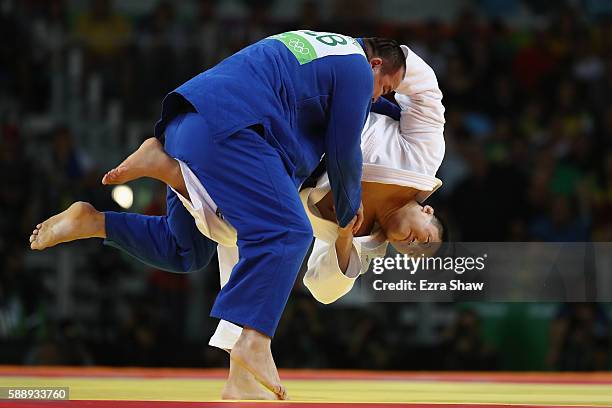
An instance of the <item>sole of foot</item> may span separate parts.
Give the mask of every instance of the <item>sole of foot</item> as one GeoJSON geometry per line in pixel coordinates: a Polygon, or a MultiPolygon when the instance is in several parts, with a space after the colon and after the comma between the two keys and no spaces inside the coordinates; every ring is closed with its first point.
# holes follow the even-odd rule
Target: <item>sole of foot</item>
{"type": "Polygon", "coordinates": [[[98,226],[94,224],[94,216],[99,213],[91,204],[83,202],[75,202],[69,208],[37,225],[30,237],[30,247],[34,250],[42,250],[56,245],[62,243],[84,238],[88,238],[96,235],[98,226]]]}

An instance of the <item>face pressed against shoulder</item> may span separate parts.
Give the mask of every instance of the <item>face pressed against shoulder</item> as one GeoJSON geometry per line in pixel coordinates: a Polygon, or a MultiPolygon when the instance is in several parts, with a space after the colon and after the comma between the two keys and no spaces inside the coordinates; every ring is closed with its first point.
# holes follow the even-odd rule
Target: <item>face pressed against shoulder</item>
{"type": "Polygon", "coordinates": [[[405,69],[398,69],[394,74],[383,75],[382,81],[383,81],[383,96],[390,93],[399,87],[401,83],[405,76],[405,69]]]}
{"type": "Polygon", "coordinates": [[[398,88],[406,73],[406,60],[407,54],[400,44],[393,40],[386,38],[369,37],[362,40],[366,56],[374,76],[374,86],[372,99],[375,103],[381,95],[389,94],[392,91],[398,88]]]}
{"type": "Polygon", "coordinates": [[[391,73],[386,73],[382,66],[382,60],[379,58],[373,58],[370,62],[374,76],[374,87],[372,100],[374,102],[383,95],[388,94],[398,88],[404,77],[405,71],[403,68],[397,70],[391,73]]]}

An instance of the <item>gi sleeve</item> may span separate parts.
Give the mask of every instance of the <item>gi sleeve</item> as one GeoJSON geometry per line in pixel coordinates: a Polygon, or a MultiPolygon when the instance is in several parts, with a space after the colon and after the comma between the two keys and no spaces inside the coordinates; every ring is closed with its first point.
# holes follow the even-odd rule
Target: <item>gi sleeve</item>
{"type": "Polygon", "coordinates": [[[350,291],[361,272],[361,264],[359,256],[354,245],[351,252],[349,264],[345,275],[340,268],[338,262],[335,244],[326,242],[320,239],[315,239],[313,250],[308,260],[307,269],[303,279],[304,284],[311,293],[314,298],[320,302],[326,304],[332,303],[350,291]]]}
{"type": "Polygon", "coordinates": [[[443,134],[445,121],[444,114],[445,109],[442,103],[442,93],[438,85],[436,76],[432,68],[411,50],[406,61],[407,70],[404,78],[396,91],[395,98],[401,109],[399,126],[401,137],[409,143],[405,144],[413,151],[411,165],[413,169],[424,174],[435,175],[442,162],[445,152],[445,143],[443,134]]]}
{"type": "Polygon", "coordinates": [[[401,110],[399,106],[391,101],[381,96],[376,102],[372,104],[371,111],[372,112],[384,115],[390,117],[395,120],[400,120],[400,116],[401,110]]]}
{"type": "Polygon", "coordinates": [[[331,189],[333,193],[338,223],[342,227],[346,226],[355,215],[359,207],[361,199],[361,187],[362,157],[360,145],[361,139],[361,133],[370,109],[373,89],[373,75],[369,65],[362,55],[349,55],[343,56],[329,57],[334,65],[332,69],[333,82],[327,129],[325,139],[327,166],[331,189]]]}
{"type": "Polygon", "coordinates": [[[411,50],[406,62],[407,70],[404,78],[396,90],[395,98],[401,109],[401,113],[400,126],[404,129],[416,128],[417,129],[429,129],[438,131],[443,130],[445,122],[444,115],[445,108],[442,103],[442,93],[439,87],[435,73],[431,67],[411,50]]]}

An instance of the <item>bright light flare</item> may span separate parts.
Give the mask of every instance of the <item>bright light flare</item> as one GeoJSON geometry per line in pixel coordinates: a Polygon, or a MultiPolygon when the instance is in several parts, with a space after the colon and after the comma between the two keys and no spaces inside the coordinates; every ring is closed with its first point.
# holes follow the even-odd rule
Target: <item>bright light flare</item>
{"type": "Polygon", "coordinates": [[[134,194],[133,196],[133,191],[129,186],[123,185],[119,185],[114,187],[112,191],[112,198],[118,205],[124,209],[129,209],[133,204],[134,194]]]}

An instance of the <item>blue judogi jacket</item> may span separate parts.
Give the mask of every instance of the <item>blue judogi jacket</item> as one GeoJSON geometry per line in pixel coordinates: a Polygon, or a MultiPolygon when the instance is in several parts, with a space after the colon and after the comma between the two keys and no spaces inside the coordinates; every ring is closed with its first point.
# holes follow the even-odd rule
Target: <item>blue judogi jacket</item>
{"type": "Polygon", "coordinates": [[[277,39],[267,38],[247,47],[178,87],[164,98],[161,117],[155,128],[155,134],[159,137],[171,119],[183,108],[186,100],[190,107],[205,118],[206,126],[202,131],[207,132],[216,140],[224,139],[241,129],[260,124],[265,129],[262,136],[277,150],[297,188],[312,172],[325,154],[339,225],[344,226],[350,222],[360,206],[362,161],[360,146],[361,133],[370,109],[373,89],[373,74],[368,61],[362,54],[328,55],[305,62],[299,60],[296,53],[291,51],[288,45],[277,39]]]}

